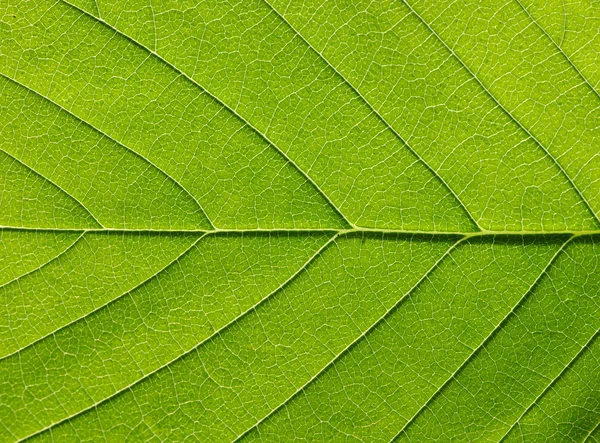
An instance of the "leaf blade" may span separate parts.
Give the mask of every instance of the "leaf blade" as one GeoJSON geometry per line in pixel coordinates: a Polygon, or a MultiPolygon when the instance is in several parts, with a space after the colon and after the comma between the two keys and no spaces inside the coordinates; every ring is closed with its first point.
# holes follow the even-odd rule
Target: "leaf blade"
{"type": "Polygon", "coordinates": [[[486,2],[463,0],[450,4],[394,0],[377,2],[254,0],[249,2],[173,0],[6,0],[0,7],[0,399],[0,440],[86,441],[109,440],[306,441],[475,440],[593,440],[598,432],[597,337],[599,328],[598,211],[599,157],[595,149],[600,98],[596,88],[595,11],[587,0],[486,2]]]}

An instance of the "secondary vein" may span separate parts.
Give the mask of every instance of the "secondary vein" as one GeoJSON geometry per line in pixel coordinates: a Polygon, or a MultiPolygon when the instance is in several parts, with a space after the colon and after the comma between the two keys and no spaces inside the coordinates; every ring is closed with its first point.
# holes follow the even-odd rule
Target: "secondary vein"
{"type": "Polygon", "coordinates": [[[462,59],[441,37],[409,3],[407,0],[401,0],[434,36],[452,55],[464,68],[494,102],[498,107],[528,135],[528,137],[536,143],[556,166],[577,194],[586,208],[595,220],[598,225],[600,225],[600,218],[592,208],[590,204],[579,188],[567,173],[559,162],[539,140],[506,108],[484,84],[479,78],[462,59]]]}
{"type": "Polygon", "coordinates": [[[322,368],[290,396],[270,412],[245,431],[237,436],[231,443],[239,442],[243,437],[249,433],[291,401],[313,383],[343,356],[347,353],[374,330],[412,294],[451,253],[458,245],[468,238],[464,237],[458,240],[447,249],[411,288],[390,307],[384,312],[382,316],[366,329],[322,368]]]}
{"type": "Polygon", "coordinates": [[[0,148],[0,151],[11,158],[15,161],[41,178],[59,190],[63,193],[70,199],[75,202],[79,206],[90,216],[94,223],[104,229],[105,227],[89,209],[79,200],[59,185],[29,165],[25,163],[12,154],[8,152],[2,148],[0,148]]]}
{"type": "Polygon", "coordinates": [[[299,167],[289,156],[264,134],[236,111],[219,98],[213,93],[189,75],[167,60],[155,51],[150,49],[142,43],[130,36],[122,32],[104,20],[95,16],[73,4],[65,0],[59,1],[75,9],[86,16],[100,23],[155,57],[171,69],[208,95],[220,105],[237,118],[260,137],[280,155],[295,169],[302,175],[325,200],[336,213],[344,223],[351,227],[355,226],[343,213],[340,209],[308,174],[299,167]]]}
{"type": "Polygon", "coordinates": [[[539,401],[556,383],[590,347],[600,334],[600,329],[598,329],[564,367],[550,382],[544,389],[523,412],[513,424],[509,428],[498,443],[503,442],[513,429],[520,421],[539,401]]]}
{"type": "Polygon", "coordinates": [[[524,293],[517,301],[510,310],[492,330],[480,344],[442,384],[409,419],[390,441],[391,442],[395,441],[401,434],[406,433],[406,431],[427,408],[455,378],[461,372],[462,372],[487,344],[492,340],[528,297],[539,283],[541,279],[545,276],[550,268],[574,237],[574,235],[565,241],[556,251],[542,270],[538,276],[524,293]]]}
{"type": "Polygon", "coordinates": [[[103,399],[75,413],[49,425],[29,435],[18,440],[18,442],[22,442],[31,439],[31,438],[70,420],[109,401],[115,397],[141,383],[156,373],[170,366],[174,363],[195,351],[201,346],[219,336],[222,332],[226,330],[253,311],[288,285],[300,274],[335,241],[340,233],[335,233],[294,273],[289,277],[275,289],[248,309],[237,316],[191,348],[173,359],[145,374],[140,378],[103,399]]]}
{"type": "MultiPolygon", "coordinates": [[[[20,353],[26,349],[45,339],[50,336],[53,336],[60,331],[87,318],[93,314],[103,309],[136,290],[155,278],[174,264],[181,260],[201,239],[212,231],[208,231],[193,241],[193,242],[176,257],[161,268],[156,271],[145,279],[127,291],[110,300],[88,312],[86,314],[76,318],[46,334],[10,353],[0,357],[0,362],[5,359],[20,353]]],[[[82,237],[86,233],[82,233],[78,240],[82,237]]]]}
{"type": "MultiPolygon", "coordinates": [[[[589,81],[571,60],[561,47],[548,33],[529,12],[527,8],[523,4],[520,0],[515,0],[521,8],[529,18],[551,42],[560,53],[571,66],[577,73],[578,75],[586,84],[596,96],[600,99],[600,95],[598,92],[589,81]]],[[[564,38],[564,32],[563,34],[563,40],[564,38]]],[[[564,9],[564,3],[563,6],[564,9]]]]}
{"type": "MultiPolygon", "coordinates": [[[[45,267],[51,263],[55,261],[65,254],[75,246],[82,238],[86,234],[83,231],[76,239],[63,250],[61,252],[35,268],[28,271],[20,275],[5,283],[0,285],[0,289],[1,288],[5,287],[21,279],[26,276],[31,274],[45,267]]],[[[0,361],[2,358],[0,356],[0,361]]]]}
{"type": "Polygon", "coordinates": [[[585,443],[591,438],[595,431],[599,430],[600,428],[600,419],[597,424],[592,428],[591,428],[589,432],[584,438],[581,443],[585,443]]]}
{"type": "Polygon", "coordinates": [[[450,186],[432,166],[403,138],[371,103],[361,94],[359,90],[326,59],[324,55],[320,52],[297,30],[291,24],[268,0],[263,0],[278,17],[315,53],[326,63],[329,68],[333,70],[342,81],[349,86],[352,91],[364,102],[369,109],[402,143],[442,184],[459,204],[470,220],[479,230],[484,230],[479,224],[455,191],[450,186]]]}
{"type": "MultiPolygon", "coordinates": [[[[0,76],[1,76],[32,93],[55,106],[64,112],[71,116],[99,134],[138,157],[165,176],[194,201],[210,226],[214,229],[214,224],[207,214],[203,207],[192,193],[186,189],[180,182],[157,165],[128,146],[112,137],[97,127],[92,124],[43,94],[35,90],[31,87],[20,82],[0,72],[0,76]]],[[[67,193],[61,187],[60,189],[67,193]]]]}

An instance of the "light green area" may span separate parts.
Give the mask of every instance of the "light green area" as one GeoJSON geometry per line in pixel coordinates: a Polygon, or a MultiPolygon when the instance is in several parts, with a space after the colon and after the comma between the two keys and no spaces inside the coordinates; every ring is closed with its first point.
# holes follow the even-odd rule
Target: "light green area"
{"type": "Polygon", "coordinates": [[[98,223],[90,212],[71,196],[39,174],[21,163],[15,158],[0,150],[0,200],[2,207],[0,214],[0,225],[21,228],[70,228],[77,225],[80,229],[100,227],[98,223]]]}
{"type": "Polygon", "coordinates": [[[113,24],[129,36],[138,41],[152,50],[156,50],[156,34],[154,30],[155,14],[155,10],[151,0],[129,0],[125,2],[116,1],[112,2],[98,2],[97,6],[99,13],[94,15],[101,17],[108,22],[113,24]]]}
{"type": "MultiPolygon", "coordinates": [[[[461,198],[478,223],[486,229],[535,230],[588,229],[595,226],[594,218],[554,161],[494,100],[444,44],[414,15],[409,7],[401,1],[387,2],[358,1],[350,5],[344,0],[330,2],[269,0],[273,6],[322,58],[326,59],[380,114],[444,179],[461,198]]],[[[585,182],[576,182],[584,188],[585,182]]]]}
{"type": "Polygon", "coordinates": [[[506,442],[538,441],[542,440],[551,441],[559,441],[563,440],[579,441],[584,440],[589,433],[592,425],[599,419],[596,413],[600,408],[600,396],[597,390],[589,391],[598,385],[598,368],[600,368],[600,344],[596,334],[594,341],[588,345],[589,349],[584,350],[552,387],[545,392],[543,397],[518,421],[511,432],[507,437],[506,442]]]}
{"type": "Polygon", "coordinates": [[[127,229],[206,229],[210,227],[201,207],[180,185],[148,162],[67,113],[40,96],[4,77],[0,77],[0,86],[3,102],[0,130],[1,149],[25,166],[54,184],[86,208],[103,227],[127,229]]]}
{"type": "Polygon", "coordinates": [[[597,93],[600,89],[600,52],[598,48],[600,44],[600,9],[594,0],[554,0],[550,1],[528,0],[521,0],[521,4],[525,10],[532,18],[553,41],[566,58],[581,74],[583,80],[587,81],[597,93]]]}
{"type": "Polygon", "coordinates": [[[387,442],[393,441],[600,442],[600,87],[599,9],[593,0],[462,0],[444,3],[427,0],[250,0],[6,0],[0,3],[0,442],[28,441],[387,442]]]}
{"type": "Polygon", "coordinates": [[[5,307],[0,315],[0,358],[10,354],[52,333],[77,319],[84,318],[91,312],[121,296],[155,275],[184,253],[198,237],[190,235],[119,233],[87,233],[72,248],[45,266],[7,285],[0,288],[0,301],[5,307]]]}
{"type": "Polygon", "coordinates": [[[0,235],[0,286],[4,286],[37,270],[54,260],[64,253],[78,241],[82,233],[62,233],[35,231],[1,230],[0,235]]]}
{"type": "MultiPolygon", "coordinates": [[[[600,136],[600,95],[577,74],[577,69],[553,43],[551,39],[536,25],[517,1],[488,0],[483,6],[478,0],[463,0],[449,3],[441,7],[436,3],[429,0],[411,1],[412,6],[433,33],[450,48],[468,69],[476,75],[481,84],[506,112],[534,137],[538,142],[563,168],[596,214],[600,214],[600,158],[597,147],[600,136]]],[[[588,56],[583,55],[584,65],[593,64],[597,48],[588,56]]]]}

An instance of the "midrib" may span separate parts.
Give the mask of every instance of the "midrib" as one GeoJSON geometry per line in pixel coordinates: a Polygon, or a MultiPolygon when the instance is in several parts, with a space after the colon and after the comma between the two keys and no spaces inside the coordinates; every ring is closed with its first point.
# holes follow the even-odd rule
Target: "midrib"
{"type": "Polygon", "coordinates": [[[323,228],[290,229],[286,228],[264,229],[202,229],[178,229],[174,230],[164,229],[126,229],[104,228],[45,228],[0,226],[0,230],[23,231],[67,232],[90,233],[135,233],[142,234],[146,233],[183,234],[208,234],[212,233],[217,234],[270,233],[274,234],[297,233],[328,233],[341,235],[354,234],[386,234],[436,236],[458,236],[468,238],[494,236],[512,236],[516,237],[529,236],[581,236],[600,235],[600,230],[581,230],[541,231],[523,230],[519,231],[507,230],[454,231],[412,230],[365,228],[360,227],[347,229],[323,228]]]}

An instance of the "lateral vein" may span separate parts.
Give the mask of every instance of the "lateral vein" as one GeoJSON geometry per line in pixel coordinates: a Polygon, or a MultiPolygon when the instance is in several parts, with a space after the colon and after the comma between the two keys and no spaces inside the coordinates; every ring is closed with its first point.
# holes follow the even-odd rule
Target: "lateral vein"
{"type": "Polygon", "coordinates": [[[517,301],[511,309],[500,321],[484,339],[461,364],[442,384],[410,418],[404,425],[395,435],[389,442],[395,441],[402,433],[406,433],[406,431],[427,408],[455,378],[458,374],[462,372],[487,344],[492,340],[528,297],[546,274],[552,265],[563,251],[569,242],[576,237],[572,236],[563,243],[552,256],[549,261],[538,276],[524,293],[517,301]]]}
{"type": "MultiPolygon", "coordinates": [[[[96,217],[84,204],[71,194],[56,183],[19,159],[12,154],[0,147],[0,151],[1,151],[8,156],[21,165],[35,174],[55,187],[67,196],[76,203],[92,218],[93,222],[99,226],[103,229],[105,229],[104,225],[101,223],[99,221],[96,217]]],[[[81,231],[81,229],[77,229],[77,231],[81,231]]],[[[0,73],[1,77],[4,75],[0,73]]]]}
{"type": "MultiPolygon", "coordinates": [[[[560,53],[571,66],[577,73],[579,77],[583,80],[592,92],[600,99],[600,95],[598,92],[589,81],[577,67],[573,61],[570,58],[564,51],[561,47],[548,33],[530,13],[526,7],[523,4],[521,0],[515,0],[530,19],[551,42],[560,53]]],[[[563,38],[564,40],[564,33],[563,38]]]]}
{"type": "Polygon", "coordinates": [[[337,68],[332,65],[323,54],[316,49],[276,8],[272,6],[268,0],[263,0],[270,8],[297,36],[332,69],[341,80],[348,85],[353,92],[364,102],[369,109],[402,143],[409,151],[412,154],[437,178],[459,204],[470,220],[479,230],[484,230],[479,224],[455,191],[450,186],[441,176],[399,133],[387,121],[382,115],[359,91],[354,85],[339,72],[337,68]]]}
{"type": "Polygon", "coordinates": [[[584,438],[581,443],[585,443],[589,440],[596,430],[600,429],[600,419],[597,424],[592,428],[591,428],[589,432],[584,438]]]}
{"type": "MultiPolygon", "coordinates": [[[[328,240],[295,272],[275,289],[252,306],[215,331],[210,335],[185,352],[144,375],[140,378],[103,399],[81,410],[47,426],[29,435],[18,440],[19,443],[30,439],[44,432],[70,420],[109,401],[124,392],[143,382],[153,375],[164,369],[169,367],[176,362],[195,351],[203,345],[217,337],[224,331],[229,328],[251,312],[255,310],[289,284],[300,274],[326,249],[331,245],[340,234],[336,233],[328,240]]],[[[193,245],[188,250],[195,246],[193,245]]]]}
{"type": "Polygon", "coordinates": [[[567,173],[559,162],[539,140],[505,107],[500,102],[484,84],[478,77],[456,53],[423,18],[408,2],[408,0],[401,0],[411,11],[435,37],[452,55],[467,71],[471,76],[481,87],[485,92],[504,113],[520,127],[543,151],[556,166],[577,194],[586,208],[595,220],[595,221],[600,226],[600,218],[592,208],[590,204],[576,184],[567,173]]]}
{"type": "Polygon", "coordinates": [[[344,223],[351,227],[355,227],[329,197],[308,174],[301,169],[289,156],[264,134],[232,108],[219,98],[213,93],[190,76],[160,55],[155,51],[149,48],[139,41],[119,30],[101,18],[95,16],[73,4],[65,0],[58,0],[61,2],[73,8],[82,14],[102,24],[117,34],[125,38],[140,48],[146,51],[166,65],[168,67],[194,85],[209,96],[225,109],[240,120],[241,122],[253,131],[278,153],[311,184],[314,188],[328,203],[331,207],[338,215],[344,223]]]}
{"type": "MultiPolygon", "coordinates": [[[[177,262],[189,252],[200,240],[211,232],[210,230],[199,237],[188,247],[184,250],[176,257],[174,259],[139,283],[132,288],[125,292],[97,307],[84,315],[74,319],[52,331],[38,338],[24,346],[6,355],[0,357],[0,362],[3,360],[20,353],[26,349],[47,338],[72,325],[81,321],[121,299],[144,285],[153,279],[177,262]]],[[[86,233],[84,233],[78,238],[80,238],[86,233]]]]}
{"type": "Polygon", "coordinates": [[[600,334],[600,330],[599,328],[563,368],[550,382],[544,389],[523,412],[509,428],[499,441],[498,443],[501,443],[510,433],[515,426],[519,424],[520,420],[536,405],[539,401],[574,364],[590,347],[600,334]]]}
{"type": "Polygon", "coordinates": [[[408,291],[389,308],[384,312],[382,316],[366,329],[322,368],[305,383],[279,405],[273,409],[266,415],[245,431],[237,436],[231,443],[235,443],[239,441],[250,432],[264,422],[296,397],[314,382],[343,356],[348,353],[351,349],[367,336],[375,329],[411,295],[451,253],[458,245],[467,239],[467,237],[462,237],[453,244],[447,250],[423,275],[408,291]]]}
{"type": "MultiPolygon", "coordinates": [[[[45,267],[51,263],[55,261],[65,254],[77,244],[86,233],[87,232],[82,232],[74,241],[58,254],[38,266],[37,267],[22,274],[5,283],[0,285],[0,289],[9,285],[45,267]]],[[[2,358],[0,356],[0,361],[2,358]]]]}
{"type": "Polygon", "coordinates": [[[213,223],[202,206],[193,194],[186,189],[180,182],[157,165],[128,146],[112,137],[100,129],[64,107],[50,98],[28,86],[0,72],[0,76],[1,76],[50,103],[104,137],[138,157],[157,170],[171,181],[194,201],[209,224],[214,229],[215,227],[213,223]]]}

